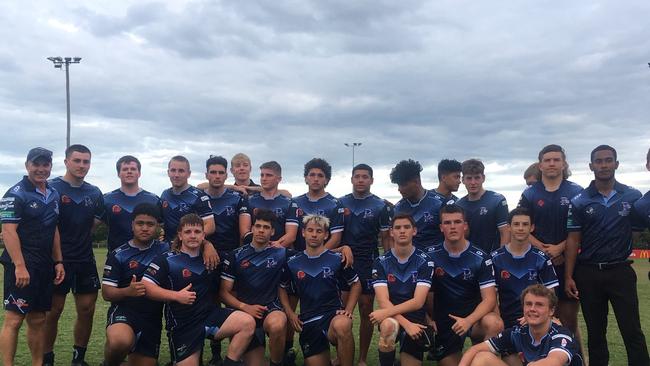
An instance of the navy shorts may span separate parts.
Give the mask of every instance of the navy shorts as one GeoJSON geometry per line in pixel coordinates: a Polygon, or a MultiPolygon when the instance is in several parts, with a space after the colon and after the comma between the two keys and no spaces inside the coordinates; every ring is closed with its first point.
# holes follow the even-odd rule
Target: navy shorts
{"type": "Polygon", "coordinates": [[[327,337],[328,332],[331,321],[336,315],[335,311],[309,319],[304,321],[300,335],[299,340],[304,359],[319,354],[329,349],[330,343],[327,337]]]}
{"type": "Polygon", "coordinates": [[[436,334],[435,341],[436,349],[435,347],[434,356],[437,361],[439,361],[448,356],[453,354],[462,352],[466,337],[471,331],[471,330],[466,334],[462,336],[457,335],[451,328],[453,324],[450,318],[450,321],[442,321],[436,320],[437,329],[438,333],[436,334]]]}
{"type": "Polygon", "coordinates": [[[206,319],[200,320],[189,325],[182,324],[181,328],[173,329],[168,335],[169,343],[169,347],[172,358],[175,362],[179,362],[189,357],[198,351],[202,351],[206,338],[213,339],[220,328],[226,320],[235,310],[228,308],[221,308],[215,307],[206,319]]]}
{"type": "MultiPolygon", "coordinates": [[[[372,269],[374,260],[360,259],[355,259],[353,266],[359,277],[359,280],[362,287],[362,294],[367,295],[374,295],[374,290],[372,284],[372,269]]],[[[344,281],[341,281],[340,286],[342,291],[349,291],[351,286],[344,281]]]]}
{"type": "Polygon", "coordinates": [[[408,335],[404,329],[400,327],[399,334],[398,332],[397,340],[400,344],[400,353],[406,353],[421,361],[424,359],[424,353],[426,350],[422,347],[414,340],[408,335]]]}
{"type": "Polygon", "coordinates": [[[283,311],[283,309],[279,302],[274,301],[274,302],[267,304],[267,311],[261,319],[254,318],[256,322],[256,327],[254,335],[251,341],[247,350],[248,351],[252,350],[258,347],[266,347],[266,341],[265,343],[266,336],[265,332],[263,328],[263,324],[267,316],[271,313],[277,311],[283,311]]]}
{"type": "Polygon", "coordinates": [[[15,266],[11,263],[3,263],[4,267],[4,307],[6,311],[12,311],[16,313],[24,315],[30,312],[45,312],[51,310],[52,296],[53,292],[54,270],[53,265],[49,264],[45,265],[28,265],[27,268],[30,278],[29,285],[23,288],[16,287],[15,266]]]}
{"type": "Polygon", "coordinates": [[[64,295],[71,291],[74,294],[86,294],[97,293],[100,287],[100,281],[97,270],[95,261],[82,262],[64,263],[65,273],[64,281],[60,284],[54,287],[54,293],[64,295]]]}
{"type": "Polygon", "coordinates": [[[147,357],[158,358],[159,353],[162,325],[162,313],[157,318],[153,315],[145,316],[140,312],[133,310],[126,306],[122,305],[112,304],[109,308],[107,314],[107,328],[112,325],[120,323],[129,325],[132,329],[136,337],[134,346],[131,350],[131,353],[136,353],[147,357]]]}

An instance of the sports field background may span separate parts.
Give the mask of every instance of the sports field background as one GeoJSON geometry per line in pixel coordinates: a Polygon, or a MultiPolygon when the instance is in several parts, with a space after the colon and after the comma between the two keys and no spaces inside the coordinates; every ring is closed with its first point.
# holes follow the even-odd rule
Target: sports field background
{"type": "MultiPolygon", "coordinates": [[[[67,299],[66,306],[59,323],[59,334],[55,347],[56,365],[70,365],[72,353],[72,331],[75,315],[73,298],[70,294],[67,299]]],[[[96,366],[102,361],[105,336],[104,332],[108,303],[103,300],[100,293],[95,313],[93,330],[85,360],[91,365],[96,366]]],[[[646,258],[635,261],[633,266],[637,272],[640,307],[642,326],[647,339],[650,340],[650,282],[647,274],[650,269],[650,264],[646,258]]],[[[611,365],[627,365],[627,360],[621,336],[616,325],[615,318],[610,308],[608,335],[611,365]]],[[[25,336],[25,323],[21,331],[16,359],[16,365],[30,365],[30,358],[25,336]]],[[[159,361],[162,366],[169,360],[169,355],[166,336],[163,334],[159,361]]],[[[98,270],[101,276],[106,255],[106,248],[94,249],[97,262],[98,270]]],[[[368,365],[377,365],[376,345],[377,341],[377,332],[375,332],[368,359],[368,365]]],[[[358,314],[356,312],[354,321],[356,345],[358,347],[358,314]]],[[[296,335],[294,348],[296,348],[298,356],[297,365],[302,364],[302,356],[300,352],[296,335]]],[[[579,316],[583,337],[587,338],[581,314],[579,316]]],[[[4,311],[1,311],[0,319],[4,319],[4,311]]],[[[207,361],[209,354],[209,350],[204,357],[207,361]]],[[[426,361],[425,364],[435,364],[431,361],[426,361]]],[[[4,277],[0,276],[0,284],[4,277]]],[[[358,357],[358,348],[355,356],[358,357]]]]}

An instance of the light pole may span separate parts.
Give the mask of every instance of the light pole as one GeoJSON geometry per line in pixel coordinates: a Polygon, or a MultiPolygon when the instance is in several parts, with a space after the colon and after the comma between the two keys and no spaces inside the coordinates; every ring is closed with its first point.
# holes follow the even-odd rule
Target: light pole
{"type": "Polygon", "coordinates": [[[66,148],[70,147],[70,132],[71,128],[70,117],[70,101],[69,78],[69,64],[75,64],[80,63],[82,57],[48,57],[47,59],[53,63],[55,68],[62,69],[62,66],[65,65],[66,79],[66,96],[67,118],[66,141],[66,148]]]}
{"type": "Polygon", "coordinates": [[[352,149],[352,168],[354,168],[355,164],[355,148],[362,145],[362,143],[360,142],[352,142],[350,143],[345,143],[343,144],[347,147],[351,147],[352,149]]]}

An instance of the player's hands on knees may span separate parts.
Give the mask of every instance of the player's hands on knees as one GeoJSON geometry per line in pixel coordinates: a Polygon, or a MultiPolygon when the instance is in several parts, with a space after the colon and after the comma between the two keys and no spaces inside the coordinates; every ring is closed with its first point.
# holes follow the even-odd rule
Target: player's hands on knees
{"type": "Polygon", "coordinates": [[[144,296],[146,292],[144,283],[141,282],[143,281],[138,281],[135,275],[134,274],[128,288],[128,296],[133,297],[139,297],[144,296]]]}
{"type": "Polygon", "coordinates": [[[177,292],[177,296],[176,301],[182,304],[189,305],[193,304],[196,299],[196,294],[194,291],[190,291],[192,284],[190,283],[189,285],[182,289],[178,291],[177,292]]]}
{"type": "Polygon", "coordinates": [[[61,263],[57,263],[54,268],[55,272],[55,277],[53,282],[56,286],[62,283],[65,277],[65,272],[64,265],[61,263]]]}
{"type": "Polygon", "coordinates": [[[287,317],[293,328],[296,332],[301,332],[303,323],[295,312],[289,312],[291,313],[287,313],[287,317]]]}
{"type": "Polygon", "coordinates": [[[577,288],[576,284],[573,278],[569,278],[565,280],[565,293],[566,293],[568,297],[575,299],[579,299],[579,292],[577,288]]]}
{"type": "Polygon", "coordinates": [[[25,265],[15,266],[15,269],[16,287],[21,288],[23,288],[29,285],[30,281],[30,275],[25,265]]]}
{"type": "Polygon", "coordinates": [[[350,319],[354,318],[353,317],[352,313],[344,309],[341,309],[336,311],[336,315],[344,315],[350,319]]]}
{"type": "Polygon", "coordinates": [[[457,335],[461,336],[467,333],[471,327],[472,325],[467,319],[449,314],[449,317],[455,321],[451,328],[457,335]]]}
{"type": "Polygon", "coordinates": [[[268,309],[266,306],[259,305],[255,305],[243,304],[240,310],[241,310],[247,313],[257,319],[262,319],[265,313],[268,309]]]}
{"type": "Polygon", "coordinates": [[[426,328],[426,326],[419,324],[411,322],[408,322],[403,328],[410,338],[414,339],[418,339],[424,332],[426,328]]]}
{"type": "Polygon", "coordinates": [[[384,320],[388,317],[388,313],[387,309],[378,309],[376,310],[375,310],[369,314],[369,318],[372,323],[376,325],[379,325],[384,320]]]}

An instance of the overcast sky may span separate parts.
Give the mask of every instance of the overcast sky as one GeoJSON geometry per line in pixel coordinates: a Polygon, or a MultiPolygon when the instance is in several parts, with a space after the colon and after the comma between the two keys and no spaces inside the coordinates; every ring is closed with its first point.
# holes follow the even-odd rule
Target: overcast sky
{"type": "Polygon", "coordinates": [[[649,1],[499,1],[216,1],[36,1],[4,1],[0,17],[0,121],[2,140],[0,147],[0,189],[2,193],[22,177],[27,149],[39,145],[55,151],[54,175],[62,174],[65,143],[65,74],[45,59],[49,56],[81,56],[82,62],[71,67],[72,142],[86,144],[93,152],[93,165],[87,179],[107,192],[119,186],[113,163],[122,155],[135,154],[143,163],[142,187],[158,194],[169,185],[165,170],[168,158],[179,153],[187,156],[193,164],[193,184],[201,180],[209,153],[230,157],[239,151],[251,155],[254,167],[267,160],[277,160],[284,166],[284,186],[296,194],[305,192],[301,166],[312,157],[325,157],[336,170],[328,191],[337,196],[350,192],[351,151],[343,142],[363,142],[356,152],[356,162],[367,162],[376,168],[375,193],[395,201],[399,195],[389,180],[388,173],[398,160],[413,158],[424,164],[423,178],[426,188],[436,186],[436,163],[442,158],[481,158],[487,166],[485,187],[505,194],[512,207],[525,185],[521,175],[544,145],[555,142],[565,147],[574,175],[571,179],[585,186],[589,182],[588,159],[592,147],[605,142],[619,149],[619,180],[645,191],[650,188],[650,173],[644,170],[645,155],[650,145],[649,1]]]}

